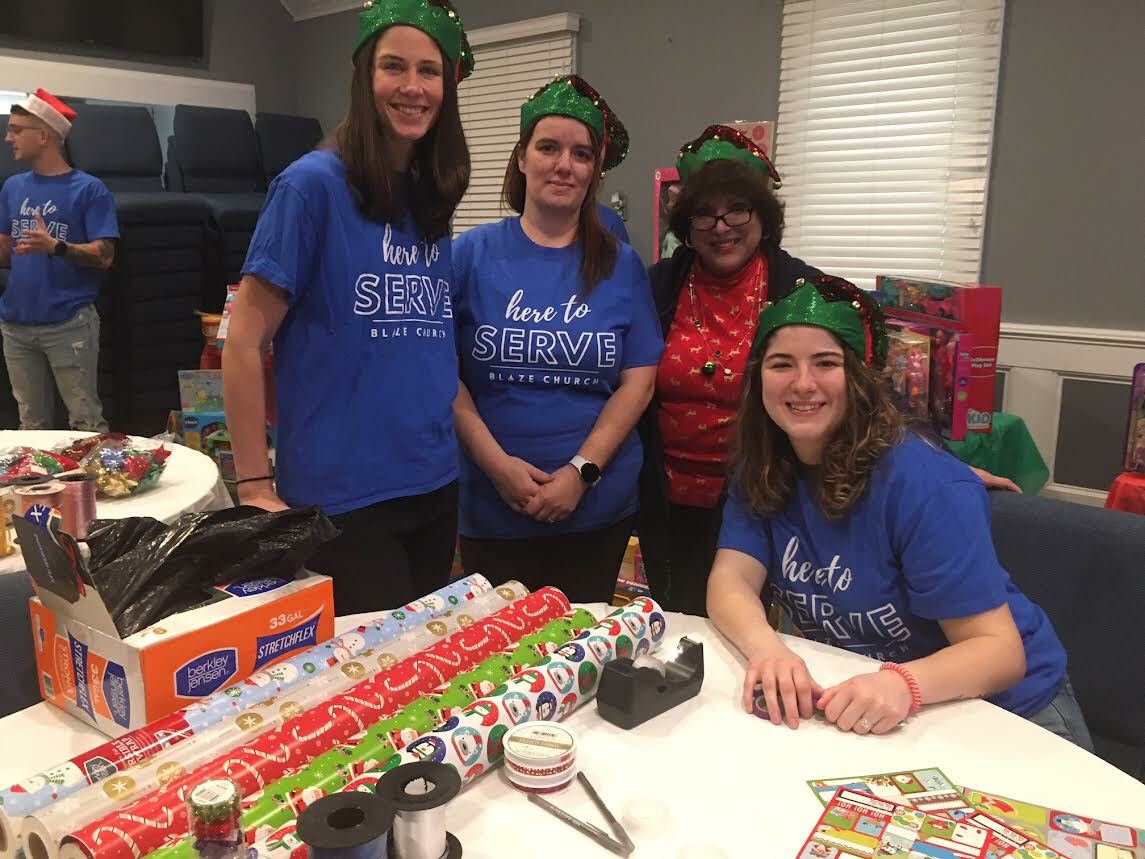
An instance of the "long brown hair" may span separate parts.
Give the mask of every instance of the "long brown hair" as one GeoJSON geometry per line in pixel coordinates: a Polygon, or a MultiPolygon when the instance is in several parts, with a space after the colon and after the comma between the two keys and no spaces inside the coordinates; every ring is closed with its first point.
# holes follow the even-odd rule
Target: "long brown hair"
{"type": "MultiPolygon", "coordinates": [[[[590,128],[589,134],[595,152],[591,180],[580,208],[578,230],[582,251],[582,262],[581,266],[582,286],[581,299],[587,298],[595,286],[613,273],[619,253],[619,240],[600,223],[597,211],[596,197],[602,178],[601,168],[603,155],[599,144],[590,128]]],[[[532,139],[537,123],[520,137],[512,152],[507,166],[502,190],[503,204],[519,214],[524,212],[526,193],[526,179],[519,166],[519,157],[525,153],[532,139]]]]}
{"type": "MultiPolygon", "coordinates": [[[[872,473],[882,455],[901,440],[905,431],[903,419],[892,402],[884,377],[864,363],[850,348],[843,346],[843,362],[846,384],[846,412],[842,422],[826,445],[818,472],[817,501],[819,509],[828,520],[837,520],[851,510],[869,486],[872,473]]],[[[788,437],[766,411],[762,398],[762,365],[767,343],[747,363],[741,395],[732,463],[732,479],[753,509],[762,516],[772,515],[783,509],[792,497],[799,463],[788,437]]]]}
{"type": "Polygon", "coordinates": [[[378,114],[373,93],[374,59],[377,42],[386,30],[381,30],[355,53],[349,108],[343,120],[322,145],[333,150],[345,164],[348,183],[360,211],[365,217],[381,222],[394,220],[404,215],[406,206],[419,231],[427,239],[436,240],[449,234],[451,219],[468,186],[470,177],[470,157],[460,117],[457,85],[449,59],[442,55],[443,81],[443,99],[437,120],[422,139],[416,142],[410,167],[414,187],[407,200],[402,193],[400,176],[387,161],[384,119],[378,114]]]}

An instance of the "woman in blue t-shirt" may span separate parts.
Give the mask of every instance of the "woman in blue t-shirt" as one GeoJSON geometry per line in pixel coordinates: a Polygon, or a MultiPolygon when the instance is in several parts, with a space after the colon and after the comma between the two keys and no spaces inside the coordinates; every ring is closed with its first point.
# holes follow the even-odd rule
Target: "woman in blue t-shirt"
{"type": "Polygon", "coordinates": [[[547,84],[522,106],[520,136],[506,170],[506,203],[521,215],[469,230],[457,239],[454,250],[456,319],[461,382],[455,413],[462,448],[460,520],[461,550],[464,567],[502,579],[517,578],[532,588],[550,584],[561,588],[574,601],[610,601],[636,513],[641,447],[633,428],[650,398],[662,345],[645,270],[635,251],[601,226],[594,198],[603,172],[617,165],[627,153],[627,134],[605,101],[578,76],[568,76],[547,84]]]}
{"type": "Polygon", "coordinates": [[[839,728],[861,734],[887,732],[925,704],[982,696],[1089,749],[1091,740],[1066,675],[1066,654],[1045,614],[1017,589],[997,560],[991,539],[989,505],[982,482],[966,466],[905,429],[879,372],[887,351],[881,310],[866,293],[842,279],[825,277],[801,285],[762,313],[745,378],[730,491],[708,589],[708,609],[713,622],[748,658],[743,705],[751,710],[758,686],[771,721],[795,726],[818,709],[839,728]],[[765,583],[806,637],[879,659],[881,667],[824,690],[812,679],[804,662],[768,627],[759,596],[765,583]]]}
{"type": "Polygon", "coordinates": [[[474,66],[460,19],[446,0],[375,0],[361,13],[347,116],[325,143],[290,166],[273,182],[248,251],[224,353],[225,398],[241,502],[271,510],[317,504],[342,531],[307,563],[310,568],[334,577],[337,614],[395,609],[447,582],[455,546],[457,506],[457,449],[452,417],[456,372],[451,295],[450,219],[468,184],[470,161],[458,112],[457,85],[474,66]],[[267,466],[263,353],[273,340],[278,423],[274,479],[267,466]]]}

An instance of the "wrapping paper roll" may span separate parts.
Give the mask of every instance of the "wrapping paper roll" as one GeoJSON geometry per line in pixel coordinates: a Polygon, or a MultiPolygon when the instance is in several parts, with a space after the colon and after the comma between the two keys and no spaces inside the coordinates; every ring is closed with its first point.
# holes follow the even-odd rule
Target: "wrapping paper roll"
{"type": "Polygon", "coordinates": [[[208,778],[229,778],[237,782],[244,796],[257,792],[359,732],[388,712],[394,712],[520,639],[572,609],[566,597],[554,588],[544,588],[363,682],[198,769],[128,807],[121,809],[69,834],[61,850],[61,856],[86,856],[90,859],[137,859],[164,845],[168,839],[186,831],[185,794],[190,787],[208,778]]]}
{"type": "MultiPolygon", "coordinates": [[[[47,808],[23,821],[23,837],[35,857],[57,859],[65,835],[130,803],[196,769],[256,736],[278,727],[291,718],[313,708],[369,678],[387,666],[433,646],[437,642],[489,616],[528,593],[520,582],[509,582],[467,601],[461,609],[445,612],[394,639],[358,653],[336,669],[319,673],[284,694],[226,719],[219,724],[47,808]]],[[[274,666],[266,672],[273,675],[278,670],[274,666]]],[[[358,633],[347,633],[341,640],[358,633]]]]}
{"type": "MultiPolygon", "coordinates": [[[[523,637],[516,646],[490,657],[473,670],[459,675],[433,692],[414,701],[397,714],[392,714],[371,725],[365,732],[317,757],[303,769],[274,783],[244,801],[243,828],[249,843],[295,820],[305,808],[324,796],[341,791],[350,780],[388,760],[409,741],[424,733],[556,650],[582,631],[595,625],[597,620],[587,610],[579,609],[546,625],[540,632],[523,637]]],[[[176,845],[153,853],[151,859],[195,859],[190,840],[184,839],[176,845]]]]}
{"type": "MultiPolygon", "coordinates": [[[[503,756],[502,738],[511,727],[532,720],[561,720],[596,692],[603,666],[614,659],[650,652],[662,642],[666,627],[665,616],[653,599],[642,597],[623,607],[497,689],[493,693],[464,707],[461,713],[451,716],[436,728],[407,743],[402,751],[391,756],[382,766],[348,781],[343,790],[374,791],[383,774],[402,764],[424,759],[454,766],[466,784],[500,762],[503,756]]],[[[306,848],[296,836],[293,821],[255,841],[253,847],[259,859],[306,859],[306,848]]]]}
{"type": "Polygon", "coordinates": [[[372,649],[492,589],[485,576],[475,575],[459,580],[411,604],[382,616],[362,627],[303,652],[218,693],[209,698],[131,732],[0,791],[0,828],[10,845],[17,834],[12,823],[108,777],[242,711],[277,696],[313,674],[342,662],[367,649],[372,649]]]}

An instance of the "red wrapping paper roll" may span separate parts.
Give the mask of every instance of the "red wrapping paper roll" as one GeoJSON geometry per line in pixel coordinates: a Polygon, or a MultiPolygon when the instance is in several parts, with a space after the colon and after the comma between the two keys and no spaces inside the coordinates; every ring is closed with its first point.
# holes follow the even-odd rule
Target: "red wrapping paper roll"
{"type": "Polygon", "coordinates": [[[186,792],[205,779],[228,778],[236,782],[244,796],[257,792],[383,717],[424,695],[572,609],[565,595],[553,588],[545,588],[527,596],[487,618],[287,722],[138,801],[69,835],[64,844],[64,856],[84,855],[90,859],[139,859],[165,844],[173,833],[187,832],[186,792]]]}

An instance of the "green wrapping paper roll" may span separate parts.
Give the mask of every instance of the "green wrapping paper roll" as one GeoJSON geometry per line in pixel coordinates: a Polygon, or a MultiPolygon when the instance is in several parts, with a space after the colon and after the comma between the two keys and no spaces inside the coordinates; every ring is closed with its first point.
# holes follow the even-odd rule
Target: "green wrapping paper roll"
{"type": "MultiPolygon", "coordinates": [[[[653,599],[641,597],[618,610],[481,699],[474,701],[433,729],[408,742],[403,750],[391,756],[380,767],[349,780],[341,790],[375,791],[381,775],[403,764],[424,759],[453,766],[466,784],[500,762],[503,756],[502,739],[511,726],[534,720],[561,720],[596,692],[603,667],[615,658],[632,657],[649,652],[662,642],[666,629],[665,616],[653,599]]],[[[293,820],[266,835],[260,833],[253,846],[258,859],[298,859],[304,847],[295,835],[293,820]]]]}
{"type": "MultiPolygon", "coordinates": [[[[304,769],[278,780],[244,801],[243,827],[249,842],[294,822],[305,807],[323,796],[341,791],[353,779],[390,758],[409,741],[431,730],[451,715],[489,693],[523,670],[533,666],[580,633],[596,624],[596,618],[583,608],[551,622],[538,632],[522,637],[515,649],[494,655],[472,670],[413,702],[400,712],[373,724],[363,733],[317,757],[304,769]]],[[[195,859],[190,839],[149,854],[156,859],[195,859]]]]}
{"type": "MultiPolygon", "coordinates": [[[[22,832],[33,855],[47,859],[58,859],[63,839],[73,831],[160,788],[250,740],[252,736],[265,733],[392,665],[487,617],[528,593],[521,583],[512,580],[469,601],[455,611],[447,612],[369,650],[363,651],[332,669],[322,672],[278,696],[236,713],[231,718],[99,783],[23,819],[22,832]]],[[[273,676],[274,665],[266,671],[273,676]]]]}

